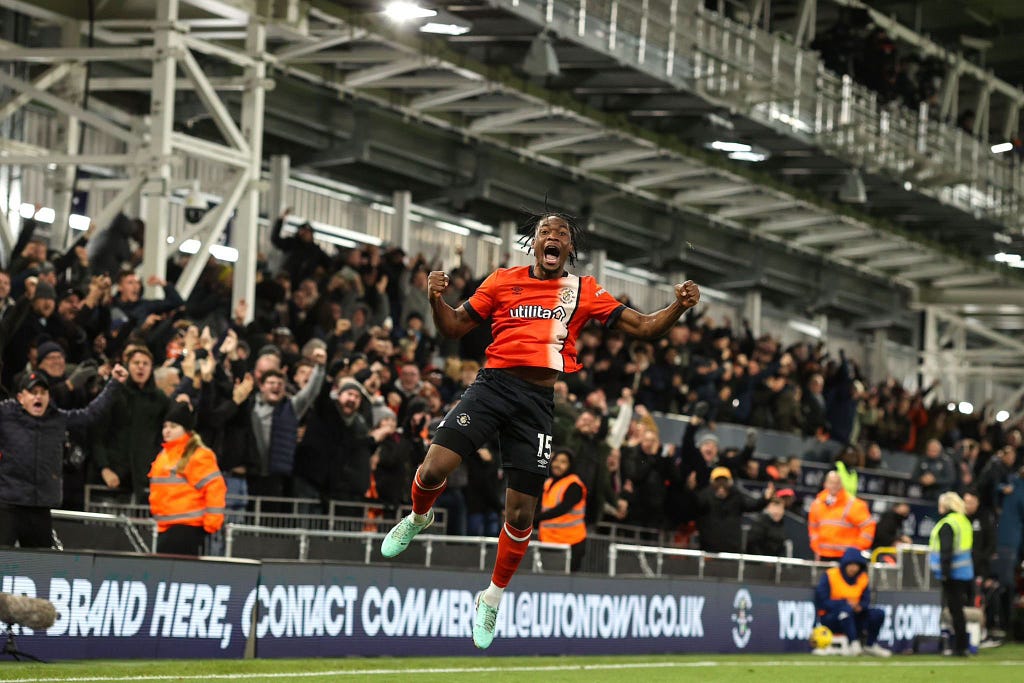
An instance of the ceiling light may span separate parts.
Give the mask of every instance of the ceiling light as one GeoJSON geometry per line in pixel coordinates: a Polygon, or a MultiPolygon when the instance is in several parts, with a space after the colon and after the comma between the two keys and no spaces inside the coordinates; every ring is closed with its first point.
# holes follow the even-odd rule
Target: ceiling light
{"type": "Polygon", "coordinates": [[[951,402],[947,404],[947,410],[953,413],[956,409],[956,404],[953,402],[951,402]]]}
{"type": "Polygon", "coordinates": [[[237,262],[239,254],[236,248],[224,245],[214,244],[209,247],[210,255],[219,260],[230,262],[237,262]]]}
{"type": "Polygon", "coordinates": [[[716,140],[709,144],[711,148],[716,150],[728,152],[752,152],[752,146],[744,143],[721,141],[716,140]]]}
{"type": "Polygon", "coordinates": [[[35,218],[38,222],[50,224],[54,222],[55,218],[55,209],[48,207],[43,207],[35,214],[35,218]]]}
{"type": "Polygon", "coordinates": [[[1001,410],[996,413],[995,417],[996,421],[1001,423],[1007,421],[1010,416],[1008,411],[1004,410],[1001,410]]]}
{"type": "Polygon", "coordinates": [[[1013,149],[1013,142],[1004,142],[1002,143],[998,143],[991,146],[991,152],[994,154],[999,154],[1007,152],[1013,149]]]}
{"type": "Polygon", "coordinates": [[[730,159],[742,161],[755,162],[761,162],[767,159],[767,155],[755,152],[745,151],[737,151],[735,152],[731,152],[728,156],[730,159]]]}
{"type": "Polygon", "coordinates": [[[1021,254],[1000,252],[993,257],[996,262],[1003,263],[1013,266],[1022,261],[1022,257],[1021,254]]]}
{"type": "Polygon", "coordinates": [[[182,242],[179,247],[179,251],[189,254],[197,254],[202,245],[200,241],[196,239],[189,239],[182,242]]]}
{"type": "Polygon", "coordinates": [[[469,26],[436,22],[428,22],[420,28],[420,32],[437,34],[455,36],[462,35],[470,31],[469,26]]]}
{"type": "Polygon", "coordinates": [[[384,15],[391,20],[397,22],[404,22],[416,19],[422,19],[436,16],[436,10],[424,8],[414,3],[401,0],[397,0],[388,4],[384,10],[384,15]]]}
{"type": "Polygon", "coordinates": [[[86,231],[90,228],[91,220],[88,216],[77,214],[71,214],[68,221],[70,229],[80,231],[86,231]]]}
{"type": "Polygon", "coordinates": [[[966,415],[971,415],[974,411],[974,407],[972,403],[965,401],[963,401],[958,404],[958,408],[960,413],[966,415]]]}

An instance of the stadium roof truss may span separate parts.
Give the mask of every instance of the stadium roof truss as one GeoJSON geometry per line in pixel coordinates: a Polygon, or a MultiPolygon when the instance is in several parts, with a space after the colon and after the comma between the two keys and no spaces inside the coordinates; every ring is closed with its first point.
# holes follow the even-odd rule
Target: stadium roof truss
{"type": "MultiPolygon", "coordinates": [[[[456,50],[492,65],[507,64],[515,69],[530,42],[543,38],[560,73],[552,81],[578,99],[620,114],[645,127],[664,130],[698,145],[731,137],[754,142],[778,178],[822,194],[834,192],[843,175],[854,169],[863,170],[871,201],[864,209],[891,218],[909,230],[943,239],[953,235],[977,254],[992,256],[993,232],[1017,233],[1022,226],[1021,200],[1024,195],[1024,172],[1007,154],[993,155],[987,138],[990,116],[1007,141],[1018,129],[1023,92],[874,11],[872,16],[892,33],[945,62],[947,71],[941,102],[930,111],[926,103],[915,111],[879,102],[876,94],[847,77],[827,71],[816,52],[804,48],[814,36],[817,0],[781,3],[798,6],[788,34],[764,31],[758,25],[766,0],[751,4],[747,22],[732,21],[689,0],[464,0],[434,3],[471,24],[472,30],[449,39],[456,50]],[[978,111],[973,135],[945,122],[957,114],[959,83],[976,82],[976,99],[967,103],[978,111]]],[[[863,4],[856,0],[834,0],[842,4],[863,4]]],[[[354,2],[367,8],[375,3],[354,2]]]]}
{"type": "MultiPolygon", "coordinates": [[[[359,130],[359,111],[390,112],[406,125],[444,131],[463,142],[451,155],[456,167],[477,164],[468,181],[441,190],[446,197],[483,197],[512,209],[545,196],[534,186],[516,186],[506,165],[486,174],[486,162],[464,158],[468,150],[495,150],[516,160],[533,175],[556,173],[598,190],[579,199],[592,232],[608,245],[640,250],[634,265],[659,267],[676,258],[688,269],[719,258],[721,266],[706,265],[740,288],[773,288],[787,295],[796,292],[863,317],[877,318],[906,304],[897,290],[925,291],[940,296],[972,284],[1013,289],[1009,272],[837,211],[834,207],[721,166],[683,146],[651,136],[563,98],[388,29],[365,16],[342,14],[330,3],[274,5],[275,16],[259,15],[266,3],[238,0],[170,0],[160,3],[155,24],[149,2],[127,2],[103,11],[93,26],[97,48],[80,48],[80,36],[88,30],[79,2],[0,0],[0,6],[62,28],[62,48],[0,44],[0,60],[17,64],[44,63],[50,66],[29,80],[3,73],[0,83],[15,95],[0,105],[5,115],[33,100],[59,111],[68,132],[60,149],[29,149],[14,140],[0,140],[0,165],[56,163],[66,175],[75,163],[121,167],[125,187],[106,211],[115,213],[135,189],[142,188],[148,221],[145,272],[161,273],[166,256],[166,204],[173,165],[181,154],[215,160],[230,168],[220,194],[227,199],[192,230],[206,250],[218,239],[232,208],[239,207],[238,225],[256,226],[266,97],[274,74],[277,90],[303,82],[335,94],[356,109],[355,126],[344,145],[325,145],[301,161],[311,167],[329,168],[367,157],[374,130],[359,130]],[[141,90],[152,93],[148,117],[132,119],[95,97],[88,108],[51,92],[72,77],[81,83],[84,62],[149,64],[150,75],[93,75],[91,91],[141,90]],[[175,130],[175,90],[195,92],[198,107],[213,121],[222,143],[175,130]],[[77,155],[76,120],[124,143],[118,155],[77,155]],[[649,207],[647,222],[618,218],[609,208],[622,201],[649,207]],[[807,262],[822,264],[815,276],[802,271],[807,262]],[[763,264],[769,253],[789,259],[763,264]]],[[[235,298],[252,298],[255,228],[233,233],[241,257],[253,260],[235,267],[235,298]]],[[[318,106],[296,100],[286,104],[302,134],[332,128],[332,114],[316,113],[318,106]]],[[[188,292],[205,259],[195,257],[183,278],[188,292]]],[[[419,152],[406,144],[404,165],[419,152]]],[[[371,125],[380,136],[384,120],[375,117],[371,125]]]]}

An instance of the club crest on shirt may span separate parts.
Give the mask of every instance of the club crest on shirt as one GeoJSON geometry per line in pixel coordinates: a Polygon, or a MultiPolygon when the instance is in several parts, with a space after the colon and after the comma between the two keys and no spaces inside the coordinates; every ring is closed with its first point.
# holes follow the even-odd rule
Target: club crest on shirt
{"type": "Polygon", "coordinates": [[[572,288],[568,287],[563,287],[559,292],[559,299],[562,303],[567,304],[573,300],[574,296],[574,292],[572,288]]]}
{"type": "Polygon", "coordinates": [[[464,427],[468,426],[471,421],[470,416],[466,413],[461,413],[456,416],[456,421],[459,426],[464,427]]]}

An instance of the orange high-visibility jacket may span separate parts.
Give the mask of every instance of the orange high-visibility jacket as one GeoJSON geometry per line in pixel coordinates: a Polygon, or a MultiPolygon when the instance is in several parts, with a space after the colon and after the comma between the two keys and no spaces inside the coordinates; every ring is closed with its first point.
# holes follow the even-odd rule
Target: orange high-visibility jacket
{"type": "Polygon", "coordinates": [[[209,448],[200,447],[193,453],[182,473],[178,474],[175,469],[190,438],[189,433],[179,438],[163,444],[163,449],[153,462],[149,473],[150,491],[149,497],[152,516],[157,523],[158,531],[162,533],[174,525],[201,526],[208,533],[216,532],[223,525],[227,489],[214,454],[209,448]]]}
{"type": "Polygon", "coordinates": [[[572,545],[582,542],[586,538],[585,515],[585,506],[587,494],[587,490],[581,479],[575,474],[570,474],[556,481],[550,478],[545,482],[544,491],[542,499],[542,509],[547,510],[560,504],[569,486],[576,483],[582,490],[582,498],[571,510],[561,516],[540,522],[538,534],[540,542],[561,543],[572,545]]]}
{"type": "Polygon", "coordinates": [[[850,496],[846,491],[841,489],[830,506],[826,502],[829,492],[822,490],[813,502],[808,515],[808,528],[811,550],[821,558],[839,559],[849,546],[865,551],[870,548],[874,537],[876,525],[864,500],[850,496]]]}
{"type": "Polygon", "coordinates": [[[841,567],[832,567],[827,572],[830,588],[830,600],[845,600],[851,605],[859,604],[869,581],[867,571],[861,571],[855,580],[853,584],[847,583],[843,576],[841,567]]]}

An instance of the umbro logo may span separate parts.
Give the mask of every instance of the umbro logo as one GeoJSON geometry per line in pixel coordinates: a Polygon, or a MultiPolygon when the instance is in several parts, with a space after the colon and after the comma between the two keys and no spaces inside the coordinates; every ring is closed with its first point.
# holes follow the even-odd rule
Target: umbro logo
{"type": "Polygon", "coordinates": [[[518,296],[522,294],[524,290],[523,291],[523,287],[517,285],[512,287],[511,286],[511,290],[514,295],[518,296]]]}

